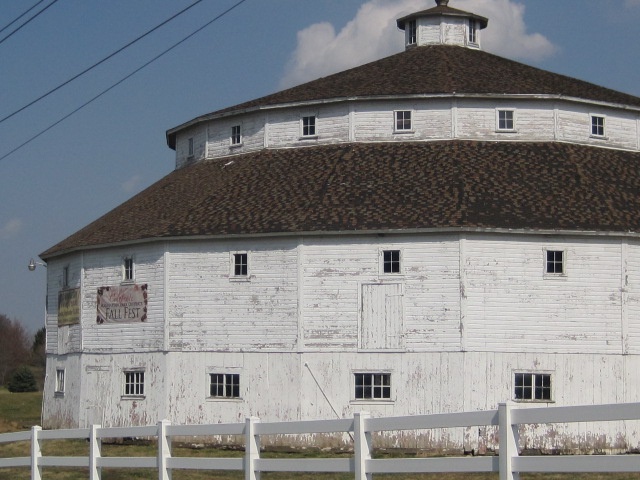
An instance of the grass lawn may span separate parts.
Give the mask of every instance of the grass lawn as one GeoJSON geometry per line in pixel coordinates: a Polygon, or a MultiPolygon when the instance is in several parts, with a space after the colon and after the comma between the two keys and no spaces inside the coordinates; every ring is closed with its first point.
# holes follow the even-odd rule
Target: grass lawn
{"type": "MultiPolygon", "coordinates": [[[[0,388],[0,433],[29,430],[31,426],[40,424],[42,393],[9,393],[5,388],[0,388]]],[[[627,474],[522,474],[520,479],[527,480],[640,480],[640,472],[627,474]]],[[[375,475],[374,479],[387,480],[498,480],[498,474],[451,474],[375,475]]],[[[43,442],[43,454],[49,456],[88,456],[88,442],[79,440],[43,442]]],[[[155,455],[156,447],[154,443],[131,445],[121,445],[103,444],[102,456],[130,457],[155,455]]],[[[173,480],[242,480],[244,476],[243,472],[191,471],[175,470],[172,475],[173,480]]],[[[346,480],[354,478],[352,474],[319,474],[264,472],[261,477],[265,480],[346,480]]],[[[156,470],[132,469],[102,469],[102,480],[157,479],[156,470]]],[[[243,451],[214,448],[195,449],[175,447],[173,452],[174,456],[193,457],[238,457],[243,455],[243,451]]],[[[44,468],[43,473],[43,480],[86,480],[88,473],[86,469],[72,469],[44,468]]],[[[28,442],[0,444],[0,458],[29,456],[30,446],[28,442]]],[[[0,469],[0,480],[30,480],[29,469],[19,469],[0,469]]],[[[267,458],[292,456],[298,458],[317,458],[333,455],[320,452],[310,452],[295,454],[288,454],[273,452],[264,452],[262,457],[267,458]]],[[[345,453],[334,455],[344,457],[345,453]]]]}

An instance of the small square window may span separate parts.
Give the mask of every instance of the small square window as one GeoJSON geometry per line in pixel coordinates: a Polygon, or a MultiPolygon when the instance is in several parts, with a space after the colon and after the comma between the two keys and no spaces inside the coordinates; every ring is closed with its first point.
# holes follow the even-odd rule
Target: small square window
{"type": "Polygon", "coordinates": [[[498,110],[498,130],[506,130],[511,131],[515,130],[514,114],[514,110],[498,110]]]}
{"type": "Polygon", "coordinates": [[[410,20],[408,23],[408,43],[411,45],[415,45],[417,41],[417,27],[416,20],[410,20]]]}
{"type": "Polygon", "coordinates": [[[605,117],[601,116],[591,115],[591,133],[593,136],[604,137],[605,135],[605,117]]]}
{"type": "Polygon", "coordinates": [[[124,396],[144,396],[145,392],[144,387],[144,371],[124,371],[124,396]]]}
{"type": "Polygon", "coordinates": [[[56,369],[56,375],[55,392],[56,394],[60,394],[64,393],[65,389],[65,370],[63,369],[56,369]]]}
{"type": "Polygon", "coordinates": [[[134,278],[134,262],[132,257],[127,257],[124,259],[123,266],[123,279],[126,281],[132,281],[134,278]]]}
{"type": "Polygon", "coordinates": [[[391,399],[391,373],[355,373],[355,399],[391,399]]]}
{"type": "Polygon", "coordinates": [[[405,110],[401,111],[395,111],[395,132],[407,132],[412,131],[412,112],[409,110],[405,110]]]}
{"type": "Polygon", "coordinates": [[[248,253],[233,253],[234,267],[234,276],[241,276],[246,277],[248,274],[248,253]]]}
{"type": "Polygon", "coordinates": [[[240,145],[242,142],[241,126],[240,125],[236,125],[231,128],[231,135],[230,142],[231,140],[231,145],[240,145]]]}
{"type": "Polygon", "coordinates": [[[525,373],[516,373],[514,381],[514,398],[517,400],[546,400],[551,401],[552,397],[551,393],[551,374],[525,373]]]}
{"type": "Polygon", "coordinates": [[[210,397],[223,398],[240,398],[239,374],[223,374],[214,373],[210,374],[209,373],[210,381],[209,393],[210,397]]]}
{"type": "Polygon", "coordinates": [[[193,157],[194,155],[194,141],[193,137],[190,137],[188,140],[188,155],[189,157],[193,157]]]}
{"type": "Polygon", "coordinates": [[[383,253],[382,264],[383,262],[383,273],[390,274],[396,273],[400,273],[400,250],[384,250],[383,253]]]}
{"type": "Polygon", "coordinates": [[[305,137],[316,136],[316,116],[302,116],[302,136],[305,137]]]}
{"type": "Polygon", "coordinates": [[[547,250],[546,253],[545,272],[548,274],[557,274],[559,275],[564,274],[564,252],[559,250],[547,250]]]}

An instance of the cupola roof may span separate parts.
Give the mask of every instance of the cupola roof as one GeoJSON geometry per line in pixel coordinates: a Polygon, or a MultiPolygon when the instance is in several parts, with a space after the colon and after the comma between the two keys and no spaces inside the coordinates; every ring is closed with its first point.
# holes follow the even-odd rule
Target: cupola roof
{"type": "Polygon", "coordinates": [[[397,27],[404,31],[407,22],[418,18],[431,17],[460,17],[475,20],[479,22],[479,27],[482,29],[486,28],[488,24],[488,18],[468,12],[453,8],[448,6],[448,0],[436,0],[437,6],[432,8],[407,15],[397,20],[397,27]]]}

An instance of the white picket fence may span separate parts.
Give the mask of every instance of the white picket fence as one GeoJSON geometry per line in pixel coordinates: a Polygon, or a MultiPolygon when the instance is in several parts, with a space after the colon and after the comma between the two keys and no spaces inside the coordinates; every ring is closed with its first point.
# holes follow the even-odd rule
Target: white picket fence
{"type": "Polygon", "coordinates": [[[244,471],[245,480],[258,480],[261,472],[351,472],[357,480],[371,479],[374,474],[391,473],[499,472],[501,480],[517,479],[520,472],[640,472],[640,455],[518,456],[518,426],[522,424],[538,424],[635,420],[640,420],[640,403],[587,406],[527,408],[519,408],[517,404],[504,403],[496,410],[462,413],[376,418],[371,418],[367,412],[356,413],[353,419],[261,423],[258,418],[252,417],[240,424],[172,425],[166,420],[153,426],[121,428],[102,428],[95,425],[90,428],[62,430],[43,430],[36,426],[30,431],[0,435],[0,444],[23,441],[31,441],[31,453],[30,457],[0,458],[0,468],[22,467],[30,468],[32,480],[41,480],[43,467],[88,467],[90,480],[100,480],[101,468],[142,468],[157,469],[159,480],[170,480],[172,470],[227,470],[244,471]],[[497,426],[499,433],[499,456],[478,457],[400,458],[372,459],[372,434],[376,432],[481,426],[497,426]],[[354,440],[354,454],[352,458],[303,458],[269,459],[260,457],[260,437],[267,435],[300,435],[330,433],[351,433],[354,440]],[[173,437],[205,437],[226,435],[245,436],[245,454],[243,458],[192,458],[171,456],[171,442],[173,437]],[[157,437],[157,457],[102,457],[101,452],[101,438],[157,437]],[[89,443],[89,456],[83,457],[43,456],[41,448],[43,440],[87,439],[89,443]]]}

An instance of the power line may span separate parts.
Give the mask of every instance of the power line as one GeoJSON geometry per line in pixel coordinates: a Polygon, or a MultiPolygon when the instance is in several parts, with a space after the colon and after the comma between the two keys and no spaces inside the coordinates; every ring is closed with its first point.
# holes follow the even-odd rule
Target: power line
{"type": "Polygon", "coordinates": [[[39,1],[23,13],[3,27],[4,28],[0,29],[0,33],[7,29],[10,26],[19,20],[28,13],[32,10],[38,5],[44,1],[45,0],[39,0],[39,1]]]}
{"type": "Polygon", "coordinates": [[[182,10],[125,45],[74,76],[25,105],[12,113],[0,119],[0,124],[12,117],[21,112],[80,77],[108,60],[153,32],[171,21],[204,0],[197,0],[182,10]]]}
{"type": "Polygon", "coordinates": [[[36,139],[87,106],[139,72],[189,39],[236,8],[247,0],[241,0],[217,16],[182,39],[127,75],[80,106],[27,140],[12,150],[0,157],[1,161],[36,139]]]}
{"type": "Polygon", "coordinates": [[[21,25],[15,29],[10,33],[6,36],[4,38],[0,39],[0,44],[1,44],[6,40],[25,26],[57,2],[59,0],[53,0],[50,4],[46,6],[41,10],[34,15],[21,25]]]}

